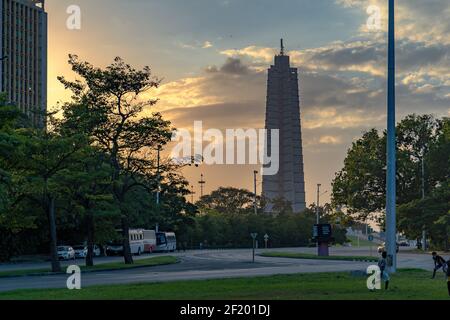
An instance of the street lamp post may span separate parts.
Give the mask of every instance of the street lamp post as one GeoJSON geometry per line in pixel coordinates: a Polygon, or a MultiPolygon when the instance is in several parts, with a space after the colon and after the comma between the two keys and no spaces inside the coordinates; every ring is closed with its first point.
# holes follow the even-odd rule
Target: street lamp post
{"type": "Polygon", "coordinates": [[[320,222],[320,215],[319,211],[320,201],[320,190],[321,184],[317,184],[317,197],[316,214],[316,224],[319,224],[320,222]]]}
{"type": "MultiPolygon", "coordinates": [[[[421,163],[421,186],[422,196],[422,200],[425,200],[425,163],[424,159],[425,155],[425,149],[422,150],[421,163]]],[[[423,227],[422,238],[422,243],[423,241],[422,247],[423,251],[427,251],[426,231],[426,226],[423,227]]]]}
{"type": "Polygon", "coordinates": [[[198,183],[200,184],[200,200],[203,197],[204,193],[204,186],[206,183],[205,179],[204,181],[204,176],[205,175],[201,174],[201,179],[198,183]]]}
{"type": "Polygon", "coordinates": [[[160,203],[160,154],[162,146],[158,145],[157,150],[157,189],[156,200],[156,204],[159,205],[160,203]]]}
{"type": "Polygon", "coordinates": [[[194,196],[195,194],[194,187],[195,186],[191,185],[191,203],[194,204],[194,196]]]}
{"type": "Polygon", "coordinates": [[[253,239],[252,246],[252,262],[255,263],[255,253],[256,239],[258,235],[257,233],[251,233],[252,241],[253,239]]]}
{"type": "Polygon", "coordinates": [[[397,265],[396,248],[396,131],[395,84],[395,5],[394,0],[389,0],[389,25],[388,48],[388,89],[387,132],[387,175],[386,198],[386,240],[388,259],[388,264],[390,272],[396,272],[397,265]]]}
{"type": "Polygon", "coordinates": [[[257,214],[257,177],[258,171],[255,170],[254,173],[254,210],[256,216],[257,214]]]}

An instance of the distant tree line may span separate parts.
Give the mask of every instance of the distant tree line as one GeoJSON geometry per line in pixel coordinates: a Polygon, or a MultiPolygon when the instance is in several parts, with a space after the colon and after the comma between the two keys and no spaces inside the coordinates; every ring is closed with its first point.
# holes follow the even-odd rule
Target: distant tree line
{"type": "MultiPolygon", "coordinates": [[[[222,187],[203,197],[196,204],[200,213],[192,221],[185,234],[181,235],[180,241],[185,241],[189,247],[195,247],[218,248],[227,248],[252,247],[251,233],[258,233],[258,242],[260,246],[264,246],[264,234],[269,236],[268,247],[316,246],[312,239],[313,227],[316,222],[316,211],[314,205],[301,213],[293,213],[291,203],[281,198],[272,200],[273,204],[273,212],[269,213],[264,212],[265,205],[267,200],[259,196],[257,198],[257,214],[254,210],[254,194],[247,190],[228,187],[222,187]]],[[[346,227],[350,225],[350,221],[340,217],[328,205],[320,209],[322,223],[332,223],[334,232],[334,243],[341,244],[346,242],[346,227]]]]}

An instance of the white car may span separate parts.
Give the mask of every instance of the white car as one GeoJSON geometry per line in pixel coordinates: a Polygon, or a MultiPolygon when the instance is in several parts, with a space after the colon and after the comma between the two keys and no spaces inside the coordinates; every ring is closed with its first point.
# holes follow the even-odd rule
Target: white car
{"type": "MultiPolygon", "coordinates": [[[[76,258],[86,258],[88,250],[88,247],[83,245],[78,245],[80,246],[76,246],[72,247],[74,248],[76,258]]],[[[101,255],[101,251],[99,247],[96,245],[94,245],[93,253],[95,257],[99,257],[101,255]]]]}
{"type": "Polygon", "coordinates": [[[64,260],[71,260],[71,259],[75,260],[75,252],[73,248],[69,246],[58,246],[57,249],[58,258],[64,260]]]}

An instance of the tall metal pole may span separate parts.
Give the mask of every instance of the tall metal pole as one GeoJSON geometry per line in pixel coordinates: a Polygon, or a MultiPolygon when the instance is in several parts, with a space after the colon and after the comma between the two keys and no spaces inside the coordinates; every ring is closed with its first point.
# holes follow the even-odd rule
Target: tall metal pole
{"type": "Polygon", "coordinates": [[[158,146],[157,153],[157,189],[156,200],[156,204],[159,205],[160,203],[160,156],[161,146],[158,146]]]}
{"type": "Polygon", "coordinates": [[[255,244],[256,240],[254,238],[253,241],[253,252],[252,256],[253,254],[253,259],[252,260],[254,264],[255,262],[255,244]]]}
{"type": "MultiPolygon", "coordinates": [[[[421,178],[422,200],[424,200],[426,196],[425,195],[425,164],[424,159],[425,155],[425,151],[423,149],[421,160],[421,178]]],[[[425,225],[422,233],[422,240],[423,244],[422,247],[423,251],[427,251],[426,231],[425,225]]]]}
{"type": "Polygon", "coordinates": [[[395,11],[394,0],[389,0],[389,25],[388,48],[388,99],[387,122],[387,170],[386,203],[386,238],[387,252],[389,260],[388,270],[393,273],[397,268],[396,245],[396,131],[395,84],[395,11]]]}
{"type": "Polygon", "coordinates": [[[320,202],[320,190],[321,184],[317,184],[317,198],[316,215],[316,224],[319,224],[320,222],[320,216],[319,212],[320,202]]]}
{"type": "Polygon", "coordinates": [[[191,203],[194,204],[194,198],[195,192],[194,191],[194,187],[195,186],[191,185],[191,203]]]}
{"type": "Polygon", "coordinates": [[[204,186],[206,182],[205,180],[204,182],[204,176],[205,175],[201,174],[201,179],[198,183],[200,184],[200,198],[202,198],[204,194],[204,186]]]}
{"type": "Polygon", "coordinates": [[[257,183],[257,177],[258,171],[254,171],[254,212],[256,216],[257,214],[257,183]]]}

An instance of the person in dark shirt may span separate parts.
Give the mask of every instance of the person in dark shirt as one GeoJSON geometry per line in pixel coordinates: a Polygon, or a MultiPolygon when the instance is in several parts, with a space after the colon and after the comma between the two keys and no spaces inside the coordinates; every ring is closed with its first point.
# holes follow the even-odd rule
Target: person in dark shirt
{"type": "Polygon", "coordinates": [[[443,272],[446,273],[447,273],[447,264],[446,260],[435,252],[432,252],[432,256],[434,261],[434,269],[432,279],[434,279],[438,270],[442,268],[443,272]]]}
{"type": "Polygon", "coordinates": [[[380,268],[382,281],[386,282],[385,283],[385,290],[388,290],[390,279],[390,277],[386,269],[387,267],[387,252],[383,252],[382,255],[381,259],[378,262],[378,267],[380,268]]]}

